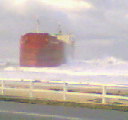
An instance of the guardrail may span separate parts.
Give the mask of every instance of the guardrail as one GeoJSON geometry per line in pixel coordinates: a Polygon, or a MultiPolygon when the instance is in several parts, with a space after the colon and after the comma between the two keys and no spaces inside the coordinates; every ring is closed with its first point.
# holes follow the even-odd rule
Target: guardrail
{"type": "MultiPolygon", "coordinates": [[[[22,80],[18,79],[10,79],[12,80],[4,79],[0,79],[1,88],[0,86],[1,91],[1,95],[5,95],[5,90],[15,90],[17,91],[24,90],[29,92],[29,98],[34,98],[33,93],[34,92],[43,92],[48,91],[46,92],[51,92],[54,90],[46,90],[35,88],[34,89],[35,85],[32,83],[37,82],[38,82],[42,84],[47,83],[47,86],[50,86],[50,84],[58,84],[62,85],[62,89],[64,89],[60,92],[62,93],[63,101],[69,100],[67,99],[67,95],[81,95],[88,96],[97,97],[102,99],[102,103],[104,104],[108,102],[105,100],[109,98],[112,99],[122,99],[128,101],[128,96],[118,95],[108,95],[107,93],[107,89],[108,87],[112,87],[113,89],[117,89],[121,87],[126,88],[124,89],[128,89],[128,85],[124,85],[108,84],[99,84],[93,83],[95,84],[89,83],[91,84],[84,82],[85,83],[72,82],[56,81],[39,81],[27,79],[26,80],[20,79],[22,80]],[[79,84],[79,87],[81,87],[94,86],[102,88],[101,90],[101,94],[93,93],[88,93],[84,92],[86,93],[74,92],[68,92],[68,88],[72,86],[73,87],[77,87],[79,84]],[[28,86],[27,90],[26,88],[19,87],[21,88],[13,88],[8,86],[7,88],[6,85],[7,83],[4,81],[22,82],[20,83],[27,82],[28,86]]],[[[59,91],[53,91],[57,93],[59,91]]],[[[14,84],[16,84],[15,82],[14,84]]]]}

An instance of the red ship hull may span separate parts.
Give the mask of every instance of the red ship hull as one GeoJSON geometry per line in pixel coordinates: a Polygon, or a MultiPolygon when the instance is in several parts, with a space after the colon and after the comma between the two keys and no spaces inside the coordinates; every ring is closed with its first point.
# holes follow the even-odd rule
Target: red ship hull
{"type": "Polygon", "coordinates": [[[64,45],[65,43],[59,40],[55,37],[50,35],[47,33],[28,33],[21,37],[20,44],[20,66],[23,67],[51,67],[58,66],[64,63],[65,62],[64,45]]]}

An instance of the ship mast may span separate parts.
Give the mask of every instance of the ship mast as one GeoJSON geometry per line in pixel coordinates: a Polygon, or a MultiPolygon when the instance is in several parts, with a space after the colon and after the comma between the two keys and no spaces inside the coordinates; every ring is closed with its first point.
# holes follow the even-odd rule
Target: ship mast
{"type": "Polygon", "coordinates": [[[60,22],[58,25],[58,32],[61,36],[62,32],[62,30],[61,27],[62,29],[60,22]]]}
{"type": "Polygon", "coordinates": [[[37,18],[36,21],[36,33],[39,33],[40,32],[39,28],[40,24],[39,18],[37,18]]]}

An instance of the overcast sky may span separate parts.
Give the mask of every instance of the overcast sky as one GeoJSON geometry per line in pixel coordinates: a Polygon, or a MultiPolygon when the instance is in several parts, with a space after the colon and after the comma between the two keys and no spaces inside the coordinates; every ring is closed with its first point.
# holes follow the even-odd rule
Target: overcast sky
{"type": "Polygon", "coordinates": [[[25,33],[30,32],[35,32],[36,19],[39,18],[40,22],[40,30],[43,32],[56,33],[58,30],[58,24],[61,24],[64,33],[72,33],[76,42],[75,46],[76,50],[76,59],[85,59],[85,60],[89,59],[102,58],[112,56],[123,59],[128,60],[128,52],[127,54],[128,48],[128,0],[0,0],[0,40],[0,61],[4,60],[13,61],[18,61],[19,55],[19,40],[21,36],[25,33]]]}

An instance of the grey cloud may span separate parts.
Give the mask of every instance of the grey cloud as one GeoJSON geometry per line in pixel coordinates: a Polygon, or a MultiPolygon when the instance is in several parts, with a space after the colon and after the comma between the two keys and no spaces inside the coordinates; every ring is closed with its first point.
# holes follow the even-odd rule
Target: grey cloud
{"type": "Polygon", "coordinates": [[[0,47],[1,51],[0,52],[0,58],[15,58],[18,62],[19,52],[19,40],[21,35],[27,32],[33,32],[35,29],[36,17],[39,17],[40,21],[40,29],[44,32],[48,32],[52,33],[57,32],[58,28],[57,27],[58,23],[61,23],[63,31],[68,33],[70,32],[74,34],[76,43],[76,58],[83,59],[88,59],[101,57],[106,56],[113,56],[125,59],[128,59],[125,51],[128,51],[128,41],[127,43],[128,35],[127,36],[128,28],[128,19],[127,15],[128,1],[126,0],[85,0],[92,4],[94,8],[88,9],[83,9],[80,11],[63,11],[54,7],[46,5],[42,5],[41,3],[34,0],[31,0],[31,2],[27,2],[26,7],[27,5],[26,11],[22,14],[14,9],[8,7],[8,0],[4,1],[0,0],[0,5],[1,9],[0,14],[0,43],[1,41],[0,47]]]}

